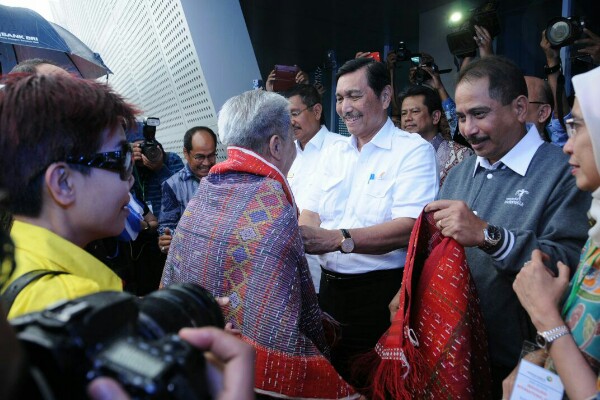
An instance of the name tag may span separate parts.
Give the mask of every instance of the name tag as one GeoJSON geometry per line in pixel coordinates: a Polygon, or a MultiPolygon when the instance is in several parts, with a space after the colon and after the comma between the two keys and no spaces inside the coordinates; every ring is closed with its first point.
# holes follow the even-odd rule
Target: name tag
{"type": "Polygon", "coordinates": [[[522,358],[519,368],[518,373],[511,395],[510,400],[529,400],[533,399],[540,400],[562,400],[564,391],[563,385],[558,375],[548,370],[534,364],[522,358]]]}

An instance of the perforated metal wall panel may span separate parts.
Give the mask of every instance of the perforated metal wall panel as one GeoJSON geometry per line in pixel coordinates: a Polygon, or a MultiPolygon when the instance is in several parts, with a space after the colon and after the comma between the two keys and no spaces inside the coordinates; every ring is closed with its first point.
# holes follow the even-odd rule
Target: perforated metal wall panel
{"type": "MultiPolygon", "coordinates": [[[[207,80],[203,72],[198,49],[221,39],[219,34],[192,37],[182,0],[56,0],[53,5],[56,22],[70,30],[89,46],[100,54],[114,74],[109,76],[108,81],[113,88],[139,107],[145,115],[159,117],[161,122],[157,130],[157,138],[167,150],[181,154],[183,133],[192,126],[203,125],[217,131],[216,109],[207,80]]],[[[240,7],[238,2],[231,0],[224,0],[220,3],[213,0],[198,0],[194,6],[187,6],[189,20],[198,23],[200,7],[218,9],[224,14],[231,15],[227,7],[240,7]]],[[[258,68],[250,45],[252,57],[249,61],[250,71],[256,70],[248,75],[247,84],[234,89],[228,87],[226,96],[220,93],[219,77],[213,77],[212,91],[217,91],[221,97],[229,97],[251,88],[252,78],[258,78],[258,68]]],[[[226,79],[229,71],[226,67],[221,69],[224,75],[221,80],[226,79]]],[[[224,152],[219,148],[219,159],[224,159],[224,152]]],[[[249,37],[247,43],[240,40],[240,45],[249,46],[249,37]]],[[[240,25],[240,21],[232,20],[231,25],[240,25]]],[[[219,62],[211,58],[206,62],[219,62]]],[[[244,29],[243,18],[239,18],[244,29]]],[[[229,21],[222,21],[223,26],[229,21]]]]}

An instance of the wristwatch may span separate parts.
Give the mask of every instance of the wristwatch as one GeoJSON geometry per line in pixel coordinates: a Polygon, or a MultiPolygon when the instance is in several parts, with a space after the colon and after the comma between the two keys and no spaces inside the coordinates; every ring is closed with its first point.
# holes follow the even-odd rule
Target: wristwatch
{"type": "Polygon", "coordinates": [[[560,61],[559,63],[551,67],[547,66],[549,65],[544,65],[544,71],[546,75],[550,75],[562,70],[561,69],[562,67],[560,61]]]}
{"type": "Polygon", "coordinates": [[[562,325],[546,331],[540,332],[538,330],[536,337],[536,343],[542,350],[548,351],[550,344],[557,339],[570,333],[569,329],[566,325],[562,325]]]}
{"type": "Polygon", "coordinates": [[[484,251],[488,251],[495,248],[502,239],[502,231],[500,228],[490,224],[488,224],[486,228],[483,229],[484,237],[484,242],[478,247],[484,251]]]}
{"type": "Polygon", "coordinates": [[[340,229],[341,232],[343,236],[343,238],[341,242],[341,251],[344,253],[351,253],[354,249],[354,242],[348,230],[346,229],[340,229]]]}

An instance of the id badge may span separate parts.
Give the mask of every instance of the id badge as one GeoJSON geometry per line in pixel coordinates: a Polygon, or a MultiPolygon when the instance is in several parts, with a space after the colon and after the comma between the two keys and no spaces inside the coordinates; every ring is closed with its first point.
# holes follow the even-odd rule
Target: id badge
{"type": "Polygon", "coordinates": [[[545,361],[545,356],[540,356],[539,360],[534,360],[531,353],[539,348],[531,342],[525,341],[521,355],[521,359],[514,385],[511,393],[510,400],[541,400],[563,400],[564,387],[558,375],[548,370],[533,363],[537,361],[541,362],[545,361]]]}

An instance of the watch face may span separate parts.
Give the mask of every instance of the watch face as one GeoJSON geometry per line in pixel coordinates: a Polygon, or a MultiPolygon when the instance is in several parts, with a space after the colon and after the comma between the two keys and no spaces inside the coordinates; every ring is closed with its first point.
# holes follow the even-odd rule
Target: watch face
{"type": "Polygon", "coordinates": [[[536,343],[540,348],[545,349],[547,345],[547,341],[546,338],[539,334],[537,334],[536,337],[536,343]]]}
{"type": "Polygon", "coordinates": [[[352,239],[350,238],[346,238],[342,241],[341,246],[341,248],[342,252],[347,253],[349,253],[353,251],[354,249],[354,243],[352,239]]]}

